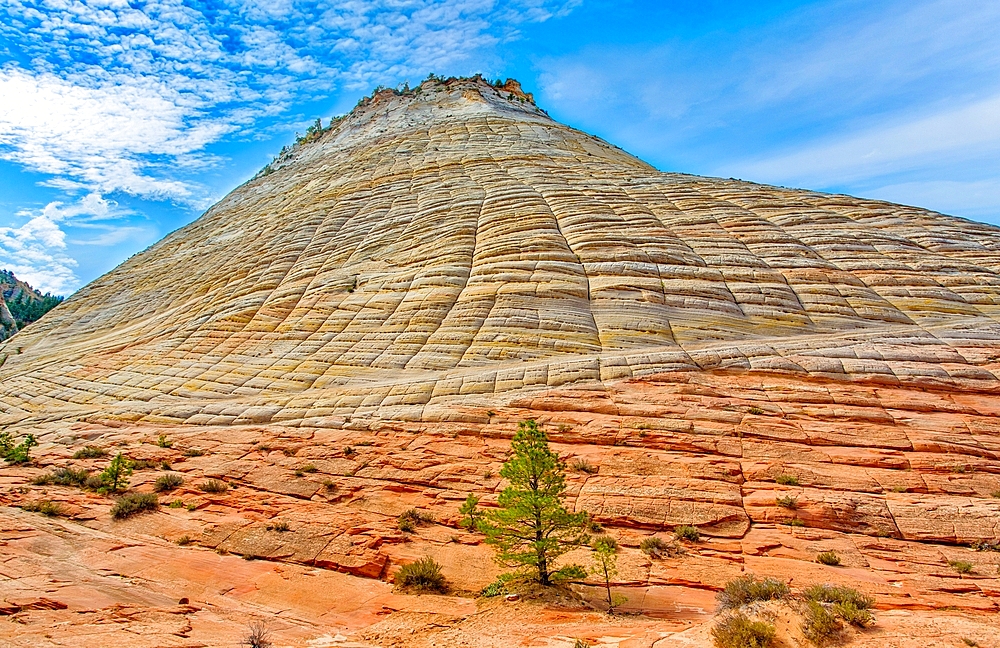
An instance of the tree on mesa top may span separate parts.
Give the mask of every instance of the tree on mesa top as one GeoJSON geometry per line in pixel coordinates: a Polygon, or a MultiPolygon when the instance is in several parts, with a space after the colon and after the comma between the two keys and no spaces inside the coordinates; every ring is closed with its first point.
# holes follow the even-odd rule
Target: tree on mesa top
{"type": "Polygon", "coordinates": [[[499,496],[499,508],[488,511],[476,525],[486,536],[486,542],[497,548],[497,561],[511,567],[522,567],[537,571],[537,580],[544,585],[551,584],[554,560],[573,548],[587,543],[589,539],[585,532],[589,519],[587,512],[569,513],[561,502],[566,488],[564,472],[565,466],[549,448],[547,437],[534,420],[519,422],[518,430],[511,443],[513,455],[504,465],[499,474],[510,483],[499,496]]]}

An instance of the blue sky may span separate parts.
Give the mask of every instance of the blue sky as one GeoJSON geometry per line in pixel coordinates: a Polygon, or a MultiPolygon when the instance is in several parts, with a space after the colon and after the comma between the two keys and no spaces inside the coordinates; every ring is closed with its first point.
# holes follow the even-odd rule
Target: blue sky
{"type": "Polygon", "coordinates": [[[421,81],[428,73],[518,78],[554,118],[609,140],[664,170],[728,177],[887,199],[1000,225],[1000,4],[996,0],[783,2],[576,0],[358,0],[325,3],[270,0],[261,2],[6,0],[0,4],[0,265],[44,290],[66,295],[190,220],[254,173],[314,119],[344,113],[375,86],[421,81]]]}

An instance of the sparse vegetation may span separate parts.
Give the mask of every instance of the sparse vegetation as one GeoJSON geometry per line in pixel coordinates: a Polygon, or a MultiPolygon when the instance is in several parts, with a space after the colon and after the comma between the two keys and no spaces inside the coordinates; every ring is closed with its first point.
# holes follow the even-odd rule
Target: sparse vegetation
{"type": "Polygon", "coordinates": [[[747,410],[749,414],[754,415],[764,415],[764,410],[758,406],[750,406],[747,410]]]}
{"type": "Polygon", "coordinates": [[[806,602],[802,631],[806,638],[818,646],[822,646],[832,641],[841,632],[841,624],[835,615],[824,605],[816,601],[811,600],[806,602]]]}
{"type": "Polygon", "coordinates": [[[309,474],[315,473],[319,470],[315,465],[311,464],[306,464],[299,469],[301,472],[309,474]]]}
{"type": "Polygon", "coordinates": [[[498,497],[498,508],[488,511],[478,526],[486,536],[486,542],[497,549],[497,561],[508,566],[525,568],[536,573],[538,582],[544,585],[550,585],[554,560],[573,548],[587,543],[589,539],[585,531],[589,520],[587,512],[569,513],[562,502],[566,488],[564,465],[549,447],[547,437],[534,420],[520,422],[511,443],[513,454],[503,466],[500,475],[510,483],[498,497]]]}
{"type": "Polygon", "coordinates": [[[592,648],[592,644],[584,639],[576,638],[574,640],[573,648],[592,648]]]}
{"type": "Polygon", "coordinates": [[[33,434],[26,434],[24,438],[16,445],[11,434],[5,430],[0,433],[0,455],[10,464],[22,464],[30,462],[30,449],[38,445],[37,441],[33,434]]]}
{"type": "Polygon", "coordinates": [[[48,517],[53,517],[63,514],[62,506],[49,500],[40,500],[42,501],[28,502],[21,505],[22,510],[30,512],[36,512],[48,517]]]}
{"type": "Polygon", "coordinates": [[[198,489],[205,493],[218,494],[224,493],[228,491],[229,487],[225,482],[215,479],[209,479],[198,485],[198,489]]]}
{"type": "Polygon", "coordinates": [[[250,648],[271,648],[273,645],[270,632],[263,621],[255,621],[250,623],[242,641],[241,645],[250,648]]]}
{"type": "Polygon", "coordinates": [[[115,519],[124,519],[143,512],[154,511],[159,507],[158,499],[155,494],[149,493],[129,493],[117,499],[111,509],[111,516],[115,519]]]}
{"type": "Polygon", "coordinates": [[[323,480],[323,485],[326,489],[328,491],[332,492],[336,491],[337,487],[336,483],[329,479],[323,480]]]}
{"type": "Polygon", "coordinates": [[[97,491],[101,491],[104,487],[104,481],[101,475],[89,475],[83,485],[84,488],[97,491]]]}
{"type": "Polygon", "coordinates": [[[31,481],[35,485],[41,486],[53,484],[64,486],[83,486],[90,475],[89,471],[85,470],[75,470],[71,468],[57,468],[51,473],[37,476],[31,481]]]}
{"type": "Polygon", "coordinates": [[[787,520],[782,521],[781,523],[787,526],[794,527],[804,527],[805,525],[804,521],[798,518],[792,518],[787,520]]]}
{"type": "Polygon", "coordinates": [[[786,496],[782,497],[779,497],[774,500],[777,506],[788,509],[793,510],[797,509],[797,498],[790,496],[786,496]]]}
{"type": "Polygon", "coordinates": [[[415,509],[410,509],[402,513],[398,518],[398,527],[401,531],[408,532],[413,532],[417,526],[424,523],[433,521],[433,517],[428,514],[422,513],[415,509]]]}
{"type": "Polygon", "coordinates": [[[167,506],[172,509],[179,509],[184,507],[184,503],[181,499],[177,499],[172,501],[167,506]]]}
{"type": "Polygon", "coordinates": [[[790,594],[790,590],[787,584],[774,578],[757,579],[754,575],[750,574],[729,581],[717,596],[718,601],[721,609],[733,609],[757,601],[777,600],[787,598],[790,594]]]}
{"type": "Polygon", "coordinates": [[[73,456],[74,459],[83,459],[100,458],[105,456],[109,453],[104,449],[96,446],[88,445],[83,448],[75,452],[73,456]]]}
{"type": "Polygon", "coordinates": [[[182,535],[177,541],[178,546],[185,546],[190,545],[192,541],[188,535],[182,535]]]}
{"type": "Polygon", "coordinates": [[[171,448],[173,444],[164,434],[160,434],[157,440],[156,445],[162,448],[171,448]]]}
{"type": "Polygon", "coordinates": [[[167,492],[175,489],[181,486],[184,481],[180,474],[174,473],[167,473],[160,476],[154,481],[153,490],[156,492],[167,492]]]}
{"type": "Polygon", "coordinates": [[[439,564],[428,556],[402,566],[396,574],[394,581],[398,587],[414,590],[444,592],[446,588],[446,583],[439,564]]]}
{"type": "Polygon", "coordinates": [[[285,521],[282,520],[274,523],[273,525],[268,527],[268,529],[271,529],[277,532],[289,532],[290,528],[289,524],[285,521]]]}
{"type": "Polygon", "coordinates": [[[824,565],[833,566],[839,566],[841,562],[840,558],[833,550],[819,553],[817,556],[817,561],[824,565]]]}
{"type": "Polygon", "coordinates": [[[483,597],[490,598],[505,595],[507,592],[506,583],[503,579],[499,579],[484,587],[480,592],[480,596],[483,597]]]}
{"type": "Polygon", "coordinates": [[[799,481],[797,477],[793,475],[785,474],[779,474],[775,479],[776,483],[781,485],[794,486],[799,486],[799,481]]]}
{"type": "Polygon", "coordinates": [[[679,552],[679,547],[673,543],[669,543],[658,537],[647,537],[641,541],[639,547],[641,551],[651,558],[658,559],[673,555],[679,552]]]}
{"type": "Polygon", "coordinates": [[[874,598],[850,587],[824,584],[809,587],[802,593],[806,600],[812,602],[833,604],[833,613],[852,625],[859,627],[866,627],[874,623],[874,618],[870,610],[875,604],[874,598]]]}
{"type": "Polygon", "coordinates": [[[594,474],[598,472],[597,468],[584,459],[580,458],[575,460],[571,465],[572,471],[588,474],[594,474]]]}
{"type": "Polygon", "coordinates": [[[696,527],[688,525],[677,526],[673,531],[675,537],[679,540],[686,540],[692,542],[700,542],[700,532],[696,527]]]}
{"type": "Polygon", "coordinates": [[[106,492],[117,492],[128,488],[128,477],[133,473],[133,462],[126,456],[119,452],[111,461],[104,471],[100,474],[101,484],[99,490],[106,492]]]}
{"type": "Polygon", "coordinates": [[[470,493],[465,501],[459,508],[459,514],[463,516],[460,525],[472,531],[476,530],[481,513],[478,509],[479,498],[470,493]]]}
{"type": "Polygon", "coordinates": [[[349,445],[344,448],[343,452],[344,456],[348,457],[353,455],[354,453],[355,455],[355,449],[351,446],[349,445]]]}
{"type": "Polygon", "coordinates": [[[614,608],[625,601],[622,597],[613,596],[611,588],[611,578],[617,574],[617,563],[619,547],[617,541],[611,537],[605,536],[597,539],[593,544],[593,556],[595,564],[591,571],[602,579],[605,587],[609,614],[614,614],[614,608]]]}
{"type": "Polygon", "coordinates": [[[981,540],[972,543],[970,546],[973,550],[982,552],[985,551],[1000,552],[1000,541],[996,541],[981,540]]]}
{"type": "Polygon", "coordinates": [[[971,574],[974,570],[974,565],[970,562],[958,560],[949,560],[948,564],[956,573],[964,575],[971,574]]]}
{"type": "Polygon", "coordinates": [[[197,448],[189,448],[184,450],[183,455],[186,457],[196,457],[203,456],[205,453],[203,449],[197,448]]]}
{"type": "Polygon", "coordinates": [[[726,614],[712,629],[711,634],[716,648],[766,648],[771,645],[775,635],[775,627],[765,622],[752,620],[742,612],[726,614]]]}

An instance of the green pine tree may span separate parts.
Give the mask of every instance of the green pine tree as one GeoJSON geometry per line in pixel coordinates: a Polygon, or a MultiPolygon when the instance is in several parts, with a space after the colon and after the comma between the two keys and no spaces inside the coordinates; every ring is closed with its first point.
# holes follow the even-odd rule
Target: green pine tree
{"type": "Polygon", "coordinates": [[[478,508],[479,498],[472,494],[469,494],[466,500],[459,508],[459,513],[464,516],[460,523],[460,525],[474,531],[477,529],[481,514],[478,508]]]}
{"type": "Polygon", "coordinates": [[[498,508],[488,511],[477,527],[486,535],[486,542],[496,548],[498,562],[513,567],[524,567],[537,572],[537,580],[544,585],[550,585],[554,560],[573,548],[587,543],[589,539],[585,532],[589,520],[586,512],[568,513],[562,502],[566,488],[564,472],[565,466],[549,448],[546,435],[532,419],[520,423],[511,445],[514,454],[504,465],[500,473],[509,483],[498,498],[498,508]]]}
{"type": "Polygon", "coordinates": [[[611,585],[611,578],[618,574],[617,565],[619,546],[615,538],[604,536],[596,539],[592,546],[594,553],[594,566],[590,571],[603,580],[606,592],[609,614],[614,614],[614,608],[625,600],[621,597],[612,594],[611,585]]]}
{"type": "Polygon", "coordinates": [[[105,488],[109,491],[114,492],[128,488],[128,477],[133,473],[133,468],[132,461],[122,453],[118,453],[111,461],[107,467],[100,475],[105,488]]]}

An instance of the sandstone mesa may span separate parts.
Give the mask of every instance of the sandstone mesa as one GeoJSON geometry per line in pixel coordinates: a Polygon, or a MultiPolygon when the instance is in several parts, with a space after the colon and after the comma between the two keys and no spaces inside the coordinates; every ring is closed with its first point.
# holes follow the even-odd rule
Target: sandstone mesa
{"type": "MultiPolygon", "coordinates": [[[[17,646],[234,646],[249,619],[267,618],[280,646],[572,646],[575,638],[619,648],[707,646],[717,590],[743,572],[782,578],[796,587],[822,582],[844,583],[876,597],[878,625],[845,637],[845,645],[891,647],[997,645],[1000,553],[970,549],[1000,542],[1000,229],[911,207],[834,195],[662,172],[609,144],[551,120],[513,81],[498,88],[476,78],[425,82],[414,92],[381,91],[337,123],[289,151],[198,219],[84,288],[0,348],[0,426],[39,438],[33,466],[0,468],[0,643],[17,646]],[[441,563],[456,592],[476,592],[500,572],[479,537],[460,528],[457,508],[470,492],[494,504],[511,434],[526,417],[541,422],[561,455],[594,468],[570,473],[572,507],[588,511],[624,546],[617,585],[633,615],[611,618],[582,603],[601,599],[596,583],[575,585],[578,602],[479,601],[469,596],[406,596],[392,590],[391,575],[400,564],[429,554],[441,563]],[[70,459],[84,445],[99,445],[180,472],[186,483],[162,502],[179,499],[185,506],[113,522],[108,498],[67,487],[29,483],[59,465],[101,470],[106,459],[70,459]],[[693,524],[704,536],[681,555],[654,561],[638,550],[641,539],[693,524]],[[432,515],[435,522],[402,534],[395,517],[413,507],[432,515]],[[60,503],[67,515],[49,518],[16,507],[43,499],[60,503]],[[204,493],[194,485],[211,477],[231,484],[227,493],[204,493]],[[843,559],[840,567],[818,564],[815,555],[832,549],[843,559]],[[955,573],[948,561],[971,561],[972,574],[955,573]]],[[[782,646],[808,645],[795,624],[777,612],[782,646]]],[[[150,491],[158,469],[135,472],[133,488],[150,491]]]]}

